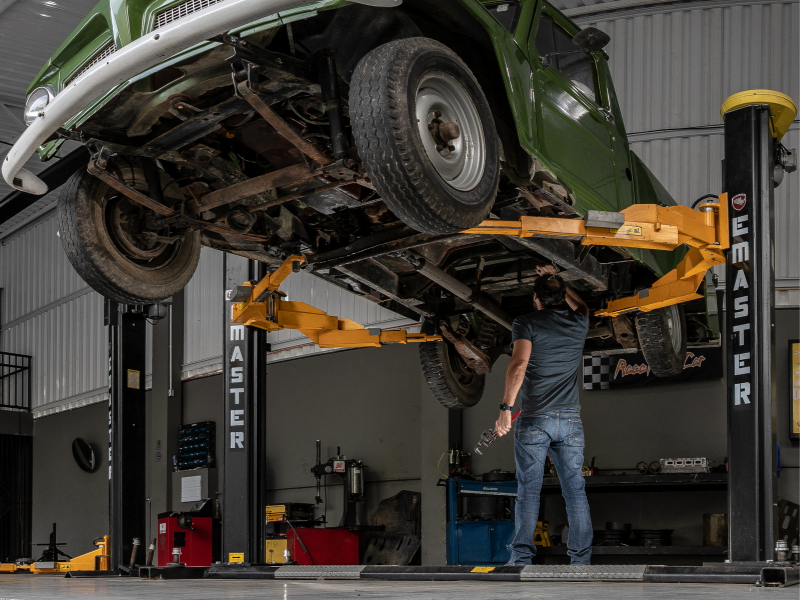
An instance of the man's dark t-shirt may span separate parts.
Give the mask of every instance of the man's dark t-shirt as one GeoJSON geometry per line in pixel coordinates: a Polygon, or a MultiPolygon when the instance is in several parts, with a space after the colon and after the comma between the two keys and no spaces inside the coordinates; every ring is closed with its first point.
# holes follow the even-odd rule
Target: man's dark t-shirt
{"type": "Polygon", "coordinates": [[[520,395],[521,417],[560,410],[580,408],[577,377],[589,324],[588,316],[568,309],[554,309],[539,310],[515,319],[512,326],[512,343],[520,339],[532,342],[532,349],[520,395]]]}

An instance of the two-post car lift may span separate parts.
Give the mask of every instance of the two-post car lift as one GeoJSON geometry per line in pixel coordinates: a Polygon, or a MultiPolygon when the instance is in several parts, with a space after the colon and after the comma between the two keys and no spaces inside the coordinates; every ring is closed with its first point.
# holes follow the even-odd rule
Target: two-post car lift
{"type": "MultiPolygon", "coordinates": [[[[488,220],[465,233],[479,235],[500,234],[524,237],[539,235],[579,238],[584,246],[600,245],[671,250],[685,243],[690,248],[678,267],[633,297],[613,300],[596,314],[610,317],[630,311],[648,311],[698,298],[697,290],[708,268],[727,263],[726,291],[727,313],[724,337],[728,360],[729,562],[725,566],[633,568],[631,579],[654,581],[755,581],[766,566],[762,581],[786,582],[796,575],[796,568],[763,562],[774,559],[774,527],[775,443],[772,425],[775,413],[773,388],[774,350],[773,190],[775,166],[783,167],[787,152],[779,143],[797,113],[793,101],[783,94],[758,90],[731,96],[722,108],[725,125],[724,194],[698,208],[634,205],[619,213],[589,212],[584,220],[525,217],[513,222],[488,220]]],[[[223,496],[223,559],[233,564],[212,567],[205,576],[224,577],[273,578],[278,567],[247,567],[263,561],[263,540],[259,539],[265,492],[266,378],[266,332],[295,328],[323,348],[347,348],[441,340],[439,336],[369,329],[353,321],[332,316],[305,303],[288,301],[279,289],[282,282],[305,261],[301,256],[290,256],[278,270],[267,274],[264,267],[226,255],[224,282],[227,290],[225,334],[225,436],[223,496]]],[[[537,579],[535,568],[503,567],[475,570],[465,567],[439,567],[442,573],[425,570],[424,579],[537,579]]],[[[355,567],[342,567],[350,578],[420,578],[414,567],[355,567]]],[[[111,427],[125,427],[115,413],[124,410],[123,390],[111,385],[111,427]]],[[[125,477],[125,465],[117,463],[110,475],[113,495],[116,477],[125,477]]],[[[112,365],[123,362],[115,353],[122,351],[117,344],[111,344],[112,365]]],[[[112,544],[119,531],[112,518],[112,544]]],[[[335,568],[325,576],[336,578],[335,568]]]]}

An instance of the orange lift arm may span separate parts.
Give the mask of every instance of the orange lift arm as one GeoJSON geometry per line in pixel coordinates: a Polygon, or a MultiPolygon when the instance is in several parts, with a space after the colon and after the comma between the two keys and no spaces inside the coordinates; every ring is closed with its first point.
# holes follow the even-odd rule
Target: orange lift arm
{"type": "Polygon", "coordinates": [[[597,245],[660,250],[672,250],[685,243],[691,248],[677,267],[655,282],[651,288],[641,291],[635,296],[613,300],[603,309],[596,312],[597,316],[613,317],[633,310],[648,311],[701,298],[697,290],[709,268],[725,263],[724,251],[729,247],[727,194],[721,194],[718,202],[702,203],[699,211],[683,206],[664,207],[650,204],[633,205],[618,213],[602,213],[591,211],[587,221],[541,217],[521,217],[519,221],[488,220],[463,233],[482,235],[506,235],[519,237],[546,236],[580,238],[581,245],[597,245]],[[620,221],[613,227],[592,226],[592,219],[601,220],[606,217],[620,221]]]}
{"type": "MultiPolygon", "coordinates": [[[[683,206],[634,205],[618,213],[591,212],[587,221],[541,217],[521,217],[519,221],[488,220],[463,233],[481,235],[507,235],[525,238],[537,235],[580,238],[582,245],[598,245],[661,250],[672,250],[685,243],[691,248],[679,265],[647,289],[632,297],[613,300],[595,315],[612,317],[634,310],[647,311],[700,298],[697,290],[709,268],[725,263],[724,250],[729,248],[727,194],[722,194],[717,203],[702,203],[699,211],[683,206]],[[605,221],[614,221],[614,227],[593,225],[605,221]]],[[[232,320],[236,323],[271,331],[297,329],[321,348],[379,347],[384,344],[441,341],[440,335],[413,334],[400,330],[368,329],[354,321],[333,316],[305,303],[285,301],[286,295],[279,290],[281,283],[293,272],[298,272],[305,261],[304,256],[292,255],[275,271],[267,275],[257,284],[246,283],[238,288],[233,297],[232,320]]]]}
{"type": "Polygon", "coordinates": [[[387,344],[401,344],[440,341],[442,336],[410,333],[404,330],[394,330],[368,329],[353,320],[336,317],[305,303],[283,300],[287,296],[278,290],[280,285],[292,272],[297,272],[306,259],[302,256],[292,255],[276,271],[267,275],[255,286],[249,283],[240,286],[232,299],[232,319],[234,323],[255,327],[268,331],[279,331],[285,329],[297,329],[321,348],[342,348],[377,347],[387,344]]]}

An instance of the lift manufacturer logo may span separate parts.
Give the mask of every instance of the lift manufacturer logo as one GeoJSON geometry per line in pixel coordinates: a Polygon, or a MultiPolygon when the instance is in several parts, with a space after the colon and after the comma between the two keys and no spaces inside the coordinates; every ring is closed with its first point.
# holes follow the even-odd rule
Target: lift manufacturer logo
{"type": "Polygon", "coordinates": [[[735,210],[740,211],[746,206],[746,194],[738,194],[733,196],[731,200],[731,205],[735,210]]]}
{"type": "Polygon", "coordinates": [[[244,394],[245,390],[244,383],[244,356],[242,350],[245,343],[245,327],[241,325],[230,325],[230,342],[228,347],[230,352],[228,373],[229,383],[229,426],[230,430],[229,449],[232,451],[245,450],[245,407],[244,394]]]}
{"type": "MultiPolygon", "coordinates": [[[[732,217],[730,230],[731,242],[728,277],[732,278],[733,283],[728,282],[730,298],[727,312],[733,316],[730,332],[731,336],[733,377],[733,397],[734,407],[742,407],[751,404],[751,338],[752,334],[751,325],[750,283],[747,275],[752,272],[750,266],[751,244],[749,213],[732,217]]],[[[738,194],[732,200],[732,204],[738,211],[745,206],[745,194],[738,194]],[[741,204],[737,207],[737,201],[741,196],[741,204]]]]}

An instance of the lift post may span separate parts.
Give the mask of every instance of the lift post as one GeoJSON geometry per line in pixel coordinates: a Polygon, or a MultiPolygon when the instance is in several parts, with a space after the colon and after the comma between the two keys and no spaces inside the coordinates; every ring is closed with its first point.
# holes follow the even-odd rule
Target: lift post
{"type": "Polygon", "coordinates": [[[146,431],[145,363],[146,342],[145,314],[134,307],[106,299],[105,310],[105,323],[108,327],[109,357],[109,402],[108,409],[109,441],[109,467],[108,474],[109,488],[110,564],[112,571],[122,567],[127,568],[127,560],[131,555],[134,537],[141,537],[146,530],[146,511],[145,507],[146,471],[145,441],[146,431]]]}
{"type": "Polygon", "coordinates": [[[796,115],[794,103],[787,96],[764,90],[755,90],[734,95],[723,104],[722,112],[725,123],[724,185],[730,199],[730,227],[731,245],[726,273],[726,303],[725,336],[727,367],[728,461],[729,467],[729,560],[734,561],[764,561],[774,559],[775,533],[776,463],[775,315],[774,292],[774,182],[775,159],[779,141],[796,115]]]}
{"type": "MultiPolygon", "coordinates": [[[[266,379],[267,344],[265,331],[246,327],[231,320],[233,304],[227,296],[224,306],[225,314],[224,323],[224,436],[222,498],[222,562],[239,563],[255,563],[264,561],[263,508],[266,504],[266,379]]],[[[224,284],[230,295],[241,281],[254,279],[260,276],[268,278],[265,272],[266,265],[226,254],[224,258],[224,284]]]]}

